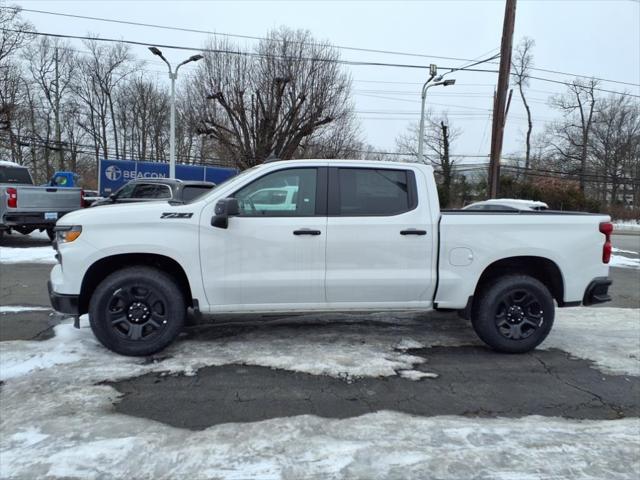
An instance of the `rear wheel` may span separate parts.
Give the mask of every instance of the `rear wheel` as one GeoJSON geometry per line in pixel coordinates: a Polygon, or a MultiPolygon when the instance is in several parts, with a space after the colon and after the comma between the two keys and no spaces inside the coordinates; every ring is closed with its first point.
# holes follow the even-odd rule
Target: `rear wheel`
{"type": "Polygon", "coordinates": [[[100,283],[91,298],[89,310],[91,328],[98,339],[105,347],[120,354],[136,356],[149,355],[160,351],[172,342],[180,332],[184,324],[186,313],[186,306],[184,295],[170,276],[158,269],[146,267],[131,267],[113,273],[100,283]]]}
{"type": "Polygon", "coordinates": [[[507,275],[496,280],[482,289],[480,296],[473,310],[472,321],[474,329],[480,338],[492,348],[498,351],[510,353],[522,353],[532,350],[545,340],[553,325],[555,309],[552,296],[544,284],[532,277],[524,275],[507,275]]]}

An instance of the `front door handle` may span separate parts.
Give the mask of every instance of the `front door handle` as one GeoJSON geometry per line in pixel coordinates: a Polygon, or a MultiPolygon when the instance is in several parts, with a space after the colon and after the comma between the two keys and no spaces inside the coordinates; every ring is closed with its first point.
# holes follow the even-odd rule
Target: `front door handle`
{"type": "Polygon", "coordinates": [[[321,230],[304,229],[301,229],[293,231],[293,234],[297,236],[302,235],[309,235],[316,236],[321,234],[321,230]]]}
{"type": "Polygon", "coordinates": [[[400,234],[404,236],[405,235],[415,235],[422,236],[427,234],[428,233],[424,230],[412,229],[406,229],[408,230],[404,230],[400,231],[400,234]]]}

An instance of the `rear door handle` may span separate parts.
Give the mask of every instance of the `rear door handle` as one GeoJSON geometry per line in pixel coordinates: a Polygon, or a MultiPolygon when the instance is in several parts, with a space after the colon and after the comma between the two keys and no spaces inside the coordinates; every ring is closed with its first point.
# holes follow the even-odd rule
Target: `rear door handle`
{"type": "Polygon", "coordinates": [[[304,229],[301,229],[293,231],[293,234],[297,236],[302,235],[309,235],[316,236],[321,234],[321,230],[304,229]]]}
{"type": "Polygon", "coordinates": [[[428,233],[424,230],[412,229],[406,229],[408,230],[404,230],[400,231],[400,234],[404,236],[405,235],[415,235],[422,236],[427,234],[428,233]]]}

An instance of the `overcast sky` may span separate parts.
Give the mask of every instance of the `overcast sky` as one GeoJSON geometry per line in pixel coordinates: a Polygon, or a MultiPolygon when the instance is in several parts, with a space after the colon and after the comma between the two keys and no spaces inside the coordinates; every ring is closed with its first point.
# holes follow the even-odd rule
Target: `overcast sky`
{"type": "MultiPolygon", "coordinates": [[[[19,0],[14,2],[24,8],[246,35],[263,36],[269,29],[282,25],[310,30],[316,38],[327,40],[336,45],[459,58],[481,58],[499,51],[505,0],[464,0],[382,1],[366,0],[284,1],[230,0],[226,1],[90,0],[19,0]]],[[[640,0],[518,0],[514,44],[527,35],[535,40],[535,67],[640,84],[640,0]]],[[[383,150],[395,150],[395,137],[419,118],[421,86],[427,71],[404,68],[354,66],[349,68],[352,75],[354,99],[364,138],[369,143],[383,150]]],[[[453,149],[453,154],[484,155],[489,153],[491,105],[497,74],[487,73],[458,72],[450,75],[457,80],[456,86],[430,89],[428,103],[435,112],[447,111],[452,125],[464,130],[453,149]]],[[[25,11],[23,15],[41,32],[83,35],[88,33],[144,42],[198,47],[204,44],[208,35],[53,16],[25,11]]],[[[546,104],[549,95],[564,90],[562,85],[532,80],[529,95],[534,118],[534,134],[557,115],[546,104]]],[[[342,50],[342,59],[425,65],[436,63],[441,69],[463,65],[460,61],[342,50]]],[[[515,92],[507,124],[504,153],[522,152],[526,119],[524,109],[515,92]]],[[[164,64],[154,59],[144,47],[135,47],[133,51],[141,59],[148,59],[147,72],[165,80],[164,64]]],[[[602,81],[601,88],[640,94],[640,87],[602,81]]],[[[182,61],[190,52],[163,49],[170,62],[182,61]]],[[[567,81],[573,77],[537,71],[540,77],[567,81]]],[[[189,65],[180,72],[188,74],[189,65]]],[[[494,70],[498,65],[485,65],[494,70]]]]}

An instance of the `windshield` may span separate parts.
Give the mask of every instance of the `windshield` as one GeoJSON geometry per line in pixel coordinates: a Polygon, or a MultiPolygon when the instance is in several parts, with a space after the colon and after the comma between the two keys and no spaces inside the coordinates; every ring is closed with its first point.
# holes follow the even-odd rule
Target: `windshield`
{"type": "Polygon", "coordinates": [[[17,167],[0,166],[0,183],[19,184],[32,185],[33,183],[31,177],[27,168],[17,167]]]}

